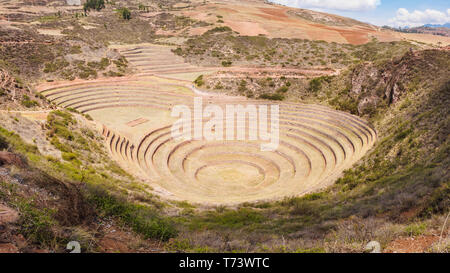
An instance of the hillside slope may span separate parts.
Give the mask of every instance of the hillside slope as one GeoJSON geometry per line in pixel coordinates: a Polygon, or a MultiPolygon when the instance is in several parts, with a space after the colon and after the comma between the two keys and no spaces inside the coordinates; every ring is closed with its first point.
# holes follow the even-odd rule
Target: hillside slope
{"type": "MultiPolygon", "coordinates": [[[[389,251],[407,251],[398,248],[397,241],[391,244],[395,238],[405,245],[404,237],[415,237],[418,241],[429,240],[420,247],[410,243],[411,251],[438,251],[439,231],[445,227],[444,220],[450,205],[450,175],[449,171],[450,147],[448,136],[450,132],[449,107],[450,95],[450,52],[446,50],[427,50],[407,54],[400,58],[375,65],[363,65],[368,69],[357,69],[322,82],[311,96],[326,97],[327,92],[331,102],[351,97],[355,100],[355,105],[367,105],[367,98],[377,98],[370,101],[372,111],[361,111],[365,115],[371,117],[378,131],[379,140],[373,149],[362,160],[349,170],[327,191],[275,203],[245,204],[236,211],[226,209],[201,215],[196,217],[191,216],[184,218],[189,228],[185,232],[192,247],[218,247],[217,241],[213,244],[196,239],[201,235],[190,235],[189,230],[202,230],[203,226],[227,235],[234,249],[249,247],[254,250],[254,240],[279,251],[331,251],[344,252],[353,251],[360,252],[368,241],[377,240],[389,251]],[[330,94],[336,88],[341,91],[330,94]],[[245,225],[238,225],[242,219],[245,225]],[[269,235],[278,234],[275,238],[269,235]]],[[[449,240],[439,246],[440,251],[449,251],[449,240]]],[[[443,234],[449,234],[447,226],[443,234]]],[[[260,251],[265,248],[255,248],[260,251]]]]}
{"type": "MultiPolygon", "coordinates": [[[[426,43],[436,44],[440,42],[445,45],[450,44],[450,38],[446,37],[423,34],[412,35],[383,29],[378,27],[340,16],[313,11],[293,8],[272,4],[262,0],[250,0],[240,1],[236,0],[228,1],[210,1],[205,5],[200,5],[194,8],[179,11],[179,14],[186,16],[212,24],[219,22],[222,25],[227,26],[245,36],[253,36],[264,35],[270,38],[293,38],[315,40],[323,40],[329,42],[333,42],[358,45],[370,42],[373,37],[383,42],[398,41],[405,39],[408,40],[414,40],[426,43]]],[[[191,29],[190,34],[201,34],[210,28],[191,29]]]]}
{"type": "Polygon", "coordinates": [[[176,234],[171,222],[160,215],[165,206],[149,193],[148,187],[138,183],[111,160],[103,145],[103,139],[95,130],[92,123],[79,114],[62,111],[55,111],[46,114],[47,118],[43,120],[31,120],[23,113],[0,112],[0,213],[0,252],[66,252],[66,244],[71,241],[79,241],[83,252],[162,252],[161,243],[176,234]],[[25,140],[31,133],[32,140],[25,140]]]}

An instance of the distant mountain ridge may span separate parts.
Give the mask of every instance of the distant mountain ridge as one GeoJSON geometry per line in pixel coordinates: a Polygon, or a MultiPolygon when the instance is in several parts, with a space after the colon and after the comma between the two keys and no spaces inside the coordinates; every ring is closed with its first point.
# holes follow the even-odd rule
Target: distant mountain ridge
{"type": "Polygon", "coordinates": [[[450,23],[446,23],[444,24],[426,24],[422,27],[440,28],[442,27],[449,28],[450,28],[450,23]]]}
{"type": "Polygon", "coordinates": [[[394,28],[386,26],[382,27],[384,28],[404,33],[411,33],[426,34],[437,35],[441,36],[450,37],[450,23],[440,25],[436,24],[427,24],[422,26],[416,27],[412,27],[394,28]]]}

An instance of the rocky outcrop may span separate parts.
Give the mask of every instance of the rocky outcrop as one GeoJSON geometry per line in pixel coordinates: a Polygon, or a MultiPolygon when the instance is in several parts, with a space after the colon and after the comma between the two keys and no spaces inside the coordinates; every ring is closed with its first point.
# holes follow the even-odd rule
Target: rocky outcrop
{"type": "Polygon", "coordinates": [[[16,101],[17,97],[17,90],[18,88],[16,83],[13,77],[5,70],[0,68],[0,94],[1,98],[6,96],[14,101],[16,101]]]}
{"type": "Polygon", "coordinates": [[[0,110],[14,110],[18,111],[23,110],[35,110],[39,108],[44,108],[49,107],[48,101],[42,96],[40,94],[34,93],[28,85],[22,82],[22,80],[6,69],[0,68],[0,110]]]}
{"type": "MultiPolygon", "coordinates": [[[[433,76],[430,72],[441,66],[441,62],[450,59],[450,51],[444,48],[439,50],[411,51],[405,54],[402,58],[394,60],[384,64],[364,63],[355,67],[351,75],[351,84],[350,95],[358,98],[358,110],[359,114],[365,114],[376,108],[381,104],[386,105],[394,104],[400,100],[404,93],[411,89],[411,84],[419,85],[422,83],[417,79],[424,78],[431,80],[433,76]]],[[[438,74],[445,75],[445,71],[438,71],[438,74]]]]}

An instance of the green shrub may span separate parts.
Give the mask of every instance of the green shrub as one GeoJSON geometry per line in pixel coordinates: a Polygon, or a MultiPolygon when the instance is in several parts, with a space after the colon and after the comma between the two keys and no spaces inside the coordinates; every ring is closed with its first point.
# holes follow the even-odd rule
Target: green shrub
{"type": "Polygon", "coordinates": [[[277,93],[284,93],[288,92],[289,88],[287,86],[284,86],[280,87],[278,90],[277,88],[277,93]]]}
{"type": "Polygon", "coordinates": [[[165,241],[176,236],[177,232],[172,222],[157,215],[157,212],[153,209],[147,206],[133,204],[112,195],[101,189],[98,188],[91,190],[90,201],[96,205],[107,217],[116,217],[125,224],[131,226],[134,231],[144,235],[145,239],[155,239],[165,241]]]}
{"type": "Polygon", "coordinates": [[[293,252],[296,253],[303,254],[306,253],[326,253],[326,250],[325,249],[320,247],[315,247],[317,248],[302,249],[298,249],[293,252]]]}
{"type": "Polygon", "coordinates": [[[85,114],[83,115],[87,120],[92,121],[93,121],[93,119],[89,114],[85,114]]]}
{"type": "Polygon", "coordinates": [[[180,239],[176,238],[171,240],[165,245],[165,249],[170,252],[185,252],[193,247],[189,239],[185,239],[181,238],[180,239]]]}
{"type": "Polygon", "coordinates": [[[141,3],[138,5],[138,10],[143,11],[147,11],[148,13],[148,9],[149,10],[147,6],[146,6],[141,3]]]}
{"type": "MultiPolygon", "coordinates": [[[[343,91],[338,94],[335,98],[330,101],[330,104],[336,107],[337,110],[346,111],[344,112],[349,112],[352,114],[358,114],[358,101],[354,98],[350,96],[349,95],[349,91],[343,91]]],[[[366,112],[368,111],[367,109],[366,112]]]]}
{"type": "Polygon", "coordinates": [[[269,94],[266,93],[262,94],[258,97],[261,99],[275,100],[280,101],[284,100],[285,97],[281,94],[269,94]]]}
{"type": "Polygon", "coordinates": [[[405,228],[405,232],[406,232],[408,236],[418,236],[423,235],[427,228],[427,227],[426,223],[416,223],[414,224],[409,225],[405,228]]]}
{"type": "Polygon", "coordinates": [[[64,152],[69,153],[73,151],[69,145],[62,144],[56,136],[54,136],[50,141],[51,144],[56,148],[62,152],[64,152]]]}
{"type": "Polygon", "coordinates": [[[9,131],[1,127],[0,128],[0,136],[4,138],[7,143],[14,147],[15,151],[18,152],[26,154],[27,153],[31,153],[33,154],[38,152],[38,149],[36,145],[31,145],[23,142],[19,135],[11,131],[9,131]]]}
{"type": "Polygon", "coordinates": [[[395,140],[398,141],[402,140],[407,137],[407,136],[413,132],[414,131],[410,128],[409,128],[407,129],[406,129],[402,131],[401,131],[395,136],[395,140]]]}
{"type": "Polygon", "coordinates": [[[104,0],[88,0],[84,3],[83,8],[84,12],[90,11],[92,9],[97,10],[95,11],[99,11],[104,8],[105,8],[105,4],[104,0]]]}
{"type": "Polygon", "coordinates": [[[30,108],[34,107],[39,106],[39,103],[37,101],[33,100],[24,100],[23,102],[22,100],[22,105],[28,108],[30,108]]]}
{"type": "Polygon", "coordinates": [[[72,117],[72,116],[69,112],[57,110],[52,112],[48,115],[46,124],[48,129],[50,130],[48,134],[50,137],[57,136],[62,138],[68,141],[72,141],[75,139],[74,135],[70,129],[69,130],[69,125],[77,123],[72,117]]]}
{"type": "Polygon", "coordinates": [[[33,100],[32,101],[28,95],[24,95],[23,98],[22,102],[21,103],[22,105],[28,108],[30,108],[34,107],[39,106],[39,103],[37,101],[33,100]]]}
{"type": "Polygon", "coordinates": [[[238,91],[241,93],[245,93],[247,90],[247,82],[245,80],[241,80],[240,84],[239,85],[238,91]]]}
{"type": "Polygon", "coordinates": [[[129,9],[125,7],[118,9],[117,11],[124,20],[130,20],[131,18],[131,13],[129,9]]]}
{"type": "Polygon", "coordinates": [[[106,69],[110,64],[110,60],[107,58],[102,58],[100,62],[88,62],[87,65],[91,68],[95,69],[102,70],[106,69]]]}
{"type": "Polygon", "coordinates": [[[222,66],[225,67],[230,67],[232,64],[232,62],[228,60],[229,61],[222,61],[222,66]]]}
{"type": "Polygon", "coordinates": [[[54,62],[50,63],[46,63],[43,71],[45,72],[43,73],[51,73],[59,71],[68,66],[69,66],[69,64],[66,60],[62,59],[63,60],[57,60],[54,62]]]}
{"type": "Polygon", "coordinates": [[[72,54],[80,54],[82,53],[81,46],[77,45],[73,46],[70,49],[69,53],[72,54]]]}
{"type": "Polygon", "coordinates": [[[54,243],[57,237],[52,228],[56,223],[52,216],[54,211],[50,210],[46,208],[40,209],[33,207],[31,203],[27,200],[21,200],[18,204],[19,209],[21,216],[19,221],[21,225],[19,225],[21,233],[28,239],[35,243],[41,244],[47,246],[49,246],[54,243]]]}
{"type": "Polygon", "coordinates": [[[39,21],[44,23],[51,22],[58,20],[59,18],[61,18],[56,15],[45,15],[47,16],[43,16],[38,19],[39,21]]]}
{"type": "Polygon", "coordinates": [[[203,75],[199,75],[201,76],[198,76],[194,82],[198,87],[200,87],[204,85],[203,75]]]}
{"type": "Polygon", "coordinates": [[[323,82],[327,82],[330,83],[331,81],[331,77],[327,76],[320,76],[322,77],[315,78],[310,81],[309,86],[309,91],[314,92],[312,93],[317,93],[321,88],[323,82]]]}
{"type": "Polygon", "coordinates": [[[183,52],[183,49],[179,47],[171,51],[173,52],[173,53],[177,55],[182,56],[183,52]]]}
{"type": "Polygon", "coordinates": [[[210,34],[224,32],[230,32],[233,30],[230,27],[226,26],[220,26],[222,27],[217,27],[213,29],[207,31],[205,34],[210,34]]]}
{"type": "Polygon", "coordinates": [[[63,159],[67,161],[73,161],[77,159],[77,155],[73,153],[63,153],[62,156],[63,159]]]}

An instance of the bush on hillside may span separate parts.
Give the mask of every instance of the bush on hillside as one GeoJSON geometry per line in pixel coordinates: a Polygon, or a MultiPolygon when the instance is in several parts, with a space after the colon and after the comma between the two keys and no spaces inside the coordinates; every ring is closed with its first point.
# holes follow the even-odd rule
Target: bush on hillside
{"type": "Polygon", "coordinates": [[[230,27],[226,26],[220,26],[222,27],[217,27],[213,29],[207,31],[205,34],[210,34],[224,32],[230,32],[233,30],[230,27]]]}
{"type": "Polygon", "coordinates": [[[126,20],[130,20],[131,18],[131,13],[129,9],[125,7],[123,8],[118,9],[118,12],[123,19],[126,20]]]}
{"type": "Polygon", "coordinates": [[[193,82],[199,87],[200,87],[204,85],[203,75],[199,75],[201,76],[198,76],[196,80],[193,82]]]}
{"type": "Polygon", "coordinates": [[[98,11],[99,11],[104,8],[105,8],[105,1],[103,0],[87,0],[85,4],[84,2],[83,9],[86,12],[91,10],[92,9],[98,11]]]}
{"type": "Polygon", "coordinates": [[[262,99],[275,100],[280,101],[284,100],[284,96],[281,94],[269,94],[265,93],[259,96],[260,99],[262,99]]]}
{"type": "Polygon", "coordinates": [[[222,66],[225,67],[230,67],[232,64],[232,62],[230,61],[222,61],[222,66]]]}

